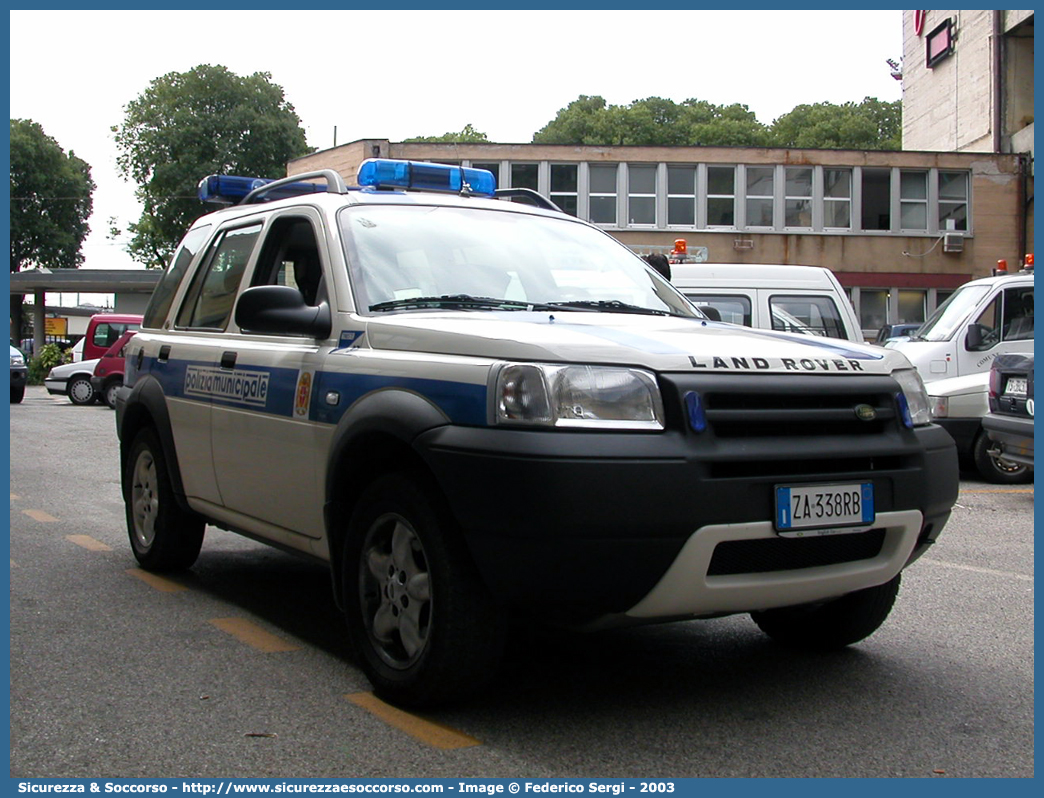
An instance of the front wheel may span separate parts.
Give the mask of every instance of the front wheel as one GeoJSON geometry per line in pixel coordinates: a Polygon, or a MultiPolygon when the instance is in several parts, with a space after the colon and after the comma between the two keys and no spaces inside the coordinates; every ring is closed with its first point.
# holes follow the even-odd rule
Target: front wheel
{"type": "Polygon", "coordinates": [[[144,569],[154,571],[168,571],[188,568],[195,562],[201,548],[205,527],[203,520],[182,508],[175,498],[168,469],[160,442],[154,430],[146,428],[139,432],[132,445],[127,461],[124,487],[126,512],[130,541],[135,558],[144,569]]]}
{"type": "Polygon", "coordinates": [[[105,405],[111,409],[115,409],[116,403],[116,396],[117,392],[122,385],[122,380],[115,378],[105,385],[102,394],[102,399],[105,405]]]}
{"type": "Polygon", "coordinates": [[[877,630],[890,613],[900,586],[901,575],[897,574],[892,580],[881,585],[854,592],[822,604],[780,608],[751,613],[751,617],[761,630],[778,642],[802,648],[822,650],[841,648],[863,640],[877,630]]]}
{"type": "Polygon", "coordinates": [[[421,474],[393,474],[378,478],[366,488],[349,523],[342,570],[346,619],[362,667],[378,695],[401,706],[424,707],[443,703],[472,692],[492,675],[502,651],[505,637],[502,613],[481,580],[457,528],[432,481],[421,474]]]}
{"type": "Polygon", "coordinates": [[[90,381],[90,377],[81,375],[73,378],[67,383],[67,393],[71,402],[75,405],[85,405],[90,404],[95,401],[96,395],[90,381]]]}

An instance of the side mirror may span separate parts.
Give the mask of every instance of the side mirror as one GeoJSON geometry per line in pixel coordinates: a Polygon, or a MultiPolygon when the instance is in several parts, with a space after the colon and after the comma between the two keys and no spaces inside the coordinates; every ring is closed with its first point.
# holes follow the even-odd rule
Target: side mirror
{"type": "Polygon", "coordinates": [[[698,309],[710,320],[720,322],[721,320],[721,316],[719,311],[716,307],[709,305],[704,306],[698,306],[698,309]]]}
{"type": "Polygon", "coordinates": [[[243,291],[236,305],[235,316],[236,325],[246,332],[293,335],[305,335],[318,339],[329,338],[332,322],[329,306],[324,302],[315,307],[306,304],[300,291],[290,286],[266,285],[252,287],[243,291]]]}
{"type": "Polygon", "coordinates": [[[983,351],[988,349],[996,344],[998,340],[997,330],[984,325],[975,323],[969,325],[965,339],[965,347],[967,351],[983,351]]]}

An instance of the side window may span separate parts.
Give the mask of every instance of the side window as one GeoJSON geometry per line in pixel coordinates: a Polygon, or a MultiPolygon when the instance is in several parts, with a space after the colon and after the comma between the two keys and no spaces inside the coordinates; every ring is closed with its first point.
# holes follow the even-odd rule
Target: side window
{"type": "Polygon", "coordinates": [[[695,294],[686,292],[687,298],[698,308],[702,310],[709,307],[716,310],[721,321],[751,327],[752,323],[752,312],[750,298],[740,295],[713,295],[695,294]]]}
{"type": "Polygon", "coordinates": [[[218,236],[207,255],[206,260],[194,278],[193,284],[179,312],[177,326],[181,327],[223,330],[227,325],[243,273],[252,253],[262,227],[260,222],[246,227],[224,231],[218,236]]]}
{"type": "Polygon", "coordinates": [[[154,291],[144,314],[142,326],[148,328],[160,328],[166,319],[175,295],[192,260],[209,237],[211,230],[211,225],[205,225],[190,231],[182,241],[169,266],[154,291]]]}
{"type": "Polygon", "coordinates": [[[773,330],[792,332],[844,339],[846,336],[840,314],[834,300],[828,297],[802,296],[774,296],[769,298],[769,305],[773,330]]]}
{"type": "Polygon", "coordinates": [[[285,285],[298,288],[307,304],[316,305],[322,299],[324,290],[322,270],[316,234],[312,224],[309,220],[296,217],[282,217],[273,222],[263,244],[251,285],[285,285]]]}
{"type": "Polygon", "coordinates": [[[107,323],[100,323],[95,328],[92,338],[93,345],[105,348],[109,348],[116,339],[112,337],[113,333],[113,329],[111,325],[107,323]]]}
{"type": "Polygon", "coordinates": [[[1032,287],[1018,287],[1007,289],[1004,293],[1004,319],[1003,340],[1032,340],[1034,330],[1034,293],[1032,287]]]}
{"type": "Polygon", "coordinates": [[[973,342],[968,348],[972,351],[981,351],[986,350],[997,344],[1000,339],[1000,325],[1002,317],[1002,292],[997,295],[974,321],[973,325],[977,327],[978,340],[973,342]]]}

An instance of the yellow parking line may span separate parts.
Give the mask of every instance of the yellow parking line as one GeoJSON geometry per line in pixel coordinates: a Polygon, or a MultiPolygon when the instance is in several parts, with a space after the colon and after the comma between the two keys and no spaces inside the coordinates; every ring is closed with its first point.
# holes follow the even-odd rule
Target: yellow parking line
{"type": "Polygon", "coordinates": [[[298,650],[300,646],[286,641],[279,637],[270,633],[251,621],[241,618],[220,618],[211,620],[210,623],[248,645],[265,653],[274,653],[298,650]]]}
{"type": "Polygon", "coordinates": [[[81,535],[67,535],[66,539],[75,544],[91,551],[112,551],[111,547],[87,535],[79,534],[81,535]]]}
{"type": "Polygon", "coordinates": [[[141,569],[137,568],[126,569],[127,573],[139,579],[160,592],[170,593],[188,590],[185,586],[173,581],[141,569]]]}
{"type": "Polygon", "coordinates": [[[56,522],[60,519],[58,519],[41,510],[29,509],[21,511],[27,516],[37,521],[47,523],[56,522]]]}
{"type": "Polygon", "coordinates": [[[1011,489],[977,489],[961,490],[960,494],[980,494],[1032,494],[1035,490],[1032,488],[1015,488],[1011,489]]]}
{"type": "Polygon", "coordinates": [[[363,692],[346,695],[350,701],[363,708],[389,725],[403,731],[416,739],[433,747],[444,750],[451,750],[477,746],[483,744],[479,740],[445,725],[418,717],[394,707],[382,701],[372,694],[363,692]]]}

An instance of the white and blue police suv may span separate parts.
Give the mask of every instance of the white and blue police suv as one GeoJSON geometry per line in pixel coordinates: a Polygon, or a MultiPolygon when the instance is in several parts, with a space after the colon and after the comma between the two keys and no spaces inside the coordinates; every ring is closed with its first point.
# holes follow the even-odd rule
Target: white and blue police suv
{"type": "Polygon", "coordinates": [[[514,612],[579,629],[745,613],[776,640],[814,648],[845,646],[872,634],[891,610],[903,570],[936,540],[956,498],[958,482],[954,442],[931,421],[923,384],[902,353],[837,340],[758,331],[709,320],[633,253],[602,231],[521,190],[497,190],[488,171],[416,162],[372,160],[361,165],[356,188],[330,170],[272,182],[215,175],[201,182],[200,195],[229,205],[196,221],[177,249],[130,347],[117,416],[130,543],[142,567],[158,571],[190,567],[199,555],[206,525],[233,531],[326,563],[362,667],[380,695],[406,706],[432,705],[471,691],[495,669],[514,612]]]}

